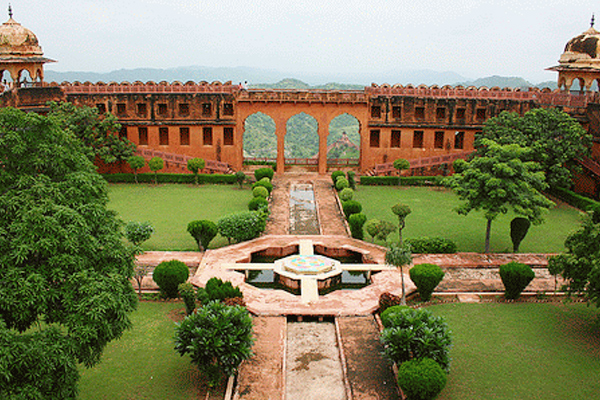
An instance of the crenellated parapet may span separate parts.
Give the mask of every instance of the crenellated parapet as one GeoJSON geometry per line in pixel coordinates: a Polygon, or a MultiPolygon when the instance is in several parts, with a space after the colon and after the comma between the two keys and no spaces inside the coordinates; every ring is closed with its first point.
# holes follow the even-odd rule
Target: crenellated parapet
{"type": "Polygon", "coordinates": [[[76,81],[74,82],[63,82],[59,84],[54,82],[49,85],[54,86],[59,86],[68,94],[91,94],[95,93],[104,94],[137,94],[141,93],[145,94],[162,93],[216,93],[235,94],[241,90],[241,86],[232,84],[230,80],[224,83],[217,81],[210,83],[205,81],[197,82],[189,81],[185,83],[177,81],[171,83],[164,81],[158,83],[151,81],[146,82],[136,81],[132,83],[128,82],[108,82],[110,83],[99,82],[93,83],[88,81],[83,83],[76,81]]]}

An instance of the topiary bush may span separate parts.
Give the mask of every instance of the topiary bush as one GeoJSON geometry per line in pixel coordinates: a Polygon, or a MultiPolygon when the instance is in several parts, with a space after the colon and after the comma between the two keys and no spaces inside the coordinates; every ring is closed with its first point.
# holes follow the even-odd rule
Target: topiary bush
{"type": "Polygon", "coordinates": [[[393,326],[394,315],[406,309],[410,308],[409,306],[401,305],[397,304],[399,305],[394,305],[387,308],[382,312],[380,314],[380,318],[383,326],[385,327],[389,327],[393,326]]]}
{"type": "Polygon", "coordinates": [[[364,236],[363,227],[365,223],[367,218],[365,214],[361,213],[356,213],[350,215],[348,220],[352,237],[356,239],[363,240],[364,236]]]}
{"type": "Polygon", "coordinates": [[[269,180],[272,180],[274,175],[274,170],[271,168],[266,167],[264,168],[255,169],[254,174],[256,181],[259,181],[265,177],[269,178],[269,180]]]}
{"type": "Polygon", "coordinates": [[[516,262],[512,262],[500,266],[500,273],[501,279],[505,288],[505,297],[508,299],[517,299],[521,293],[533,279],[535,275],[531,267],[525,264],[516,262]]]}
{"type": "Polygon", "coordinates": [[[191,362],[196,365],[207,378],[210,386],[216,386],[224,377],[233,375],[242,361],[248,359],[252,356],[253,334],[253,326],[252,319],[246,308],[239,306],[228,306],[219,302],[210,302],[184,319],[181,323],[177,324],[175,332],[175,350],[181,355],[190,354],[191,362]]]}
{"type": "Polygon", "coordinates": [[[186,315],[192,314],[196,307],[196,294],[195,287],[189,282],[186,282],[179,284],[178,289],[180,295],[184,301],[186,310],[186,315]]]}
{"type": "Polygon", "coordinates": [[[452,343],[447,325],[442,317],[434,316],[429,310],[408,308],[390,315],[390,325],[382,331],[380,339],[384,347],[384,354],[392,361],[399,365],[412,359],[431,358],[447,371],[450,363],[449,352],[452,343]]]}
{"type": "Polygon", "coordinates": [[[247,177],[243,171],[237,171],[235,174],[235,178],[237,182],[239,184],[240,190],[243,186],[243,184],[247,179],[247,177]]]}
{"type": "Polygon", "coordinates": [[[253,184],[252,187],[253,189],[257,187],[263,187],[267,189],[269,194],[272,192],[273,188],[273,186],[269,178],[267,177],[265,177],[258,181],[253,184]]]}
{"type": "Polygon", "coordinates": [[[231,282],[227,281],[223,281],[218,278],[214,277],[209,279],[204,289],[205,289],[208,301],[223,301],[224,299],[237,298],[243,298],[243,295],[241,291],[238,287],[234,287],[231,282]]]}
{"type": "Polygon", "coordinates": [[[350,200],[352,200],[354,192],[351,188],[343,188],[338,194],[339,197],[342,202],[350,200]]]}
{"type": "Polygon", "coordinates": [[[379,300],[379,312],[382,313],[390,307],[394,306],[401,305],[401,297],[388,292],[385,292],[380,295],[379,300]]]}
{"type": "Polygon", "coordinates": [[[354,171],[348,171],[346,175],[349,183],[349,187],[353,190],[356,190],[356,184],[355,175],[356,175],[354,171]]]}
{"type": "Polygon", "coordinates": [[[256,186],[252,189],[252,193],[254,197],[255,198],[259,198],[266,199],[269,195],[268,189],[262,186],[256,186]]]}
{"type": "Polygon", "coordinates": [[[341,176],[337,178],[335,185],[336,190],[339,191],[340,191],[346,188],[349,188],[349,184],[346,178],[342,176],[341,176]]]}
{"type": "Polygon", "coordinates": [[[513,253],[518,253],[520,244],[527,234],[531,223],[529,219],[521,217],[515,217],[510,224],[510,234],[511,240],[513,244],[513,253]]]}
{"type": "Polygon", "coordinates": [[[218,232],[216,224],[214,222],[207,220],[196,220],[188,223],[187,230],[190,234],[195,240],[198,246],[199,251],[204,251],[209,245],[212,240],[217,234],[218,232]]]}
{"type": "Polygon", "coordinates": [[[406,397],[410,400],[432,400],[436,398],[444,388],[447,382],[447,374],[438,363],[430,358],[409,360],[398,367],[398,384],[406,397]]]}
{"type": "Polygon", "coordinates": [[[409,270],[409,274],[410,278],[417,287],[422,301],[429,301],[434,290],[441,281],[445,274],[441,268],[437,265],[424,263],[426,264],[418,264],[409,270]]]}
{"type": "Polygon", "coordinates": [[[376,219],[372,219],[367,221],[365,225],[365,229],[372,238],[374,242],[375,239],[386,241],[389,234],[393,232],[397,228],[394,224],[388,221],[383,221],[376,219]]]}
{"type": "Polygon", "coordinates": [[[337,181],[338,177],[344,177],[345,175],[343,171],[341,171],[337,170],[339,171],[334,171],[331,173],[331,177],[334,187],[337,181]]]}
{"type": "Polygon", "coordinates": [[[186,264],[178,260],[162,261],[155,269],[153,273],[153,279],[159,287],[162,296],[168,298],[176,298],[178,295],[178,288],[179,284],[186,282],[189,276],[189,269],[186,264]]]}
{"type": "Polygon", "coordinates": [[[421,238],[415,238],[407,239],[405,243],[410,244],[412,249],[413,253],[420,254],[452,254],[457,252],[457,247],[456,243],[449,239],[442,238],[436,237],[431,238],[427,237],[423,237],[421,238]]]}
{"type": "Polygon", "coordinates": [[[343,212],[346,217],[346,219],[349,219],[350,215],[360,213],[362,210],[362,205],[358,202],[354,200],[349,200],[342,203],[343,212]]]}
{"type": "Polygon", "coordinates": [[[226,237],[230,244],[232,239],[238,242],[240,242],[256,238],[265,230],[268,213],[259,211],[248,211],[226,215],[217,221],[217,228],[222,237],[226,237]]]}
{"type": "Polygon", "coordinates": [[[259,209],[260,208],[268,208],[269,202],[265,199],[267,198],[259,197],[253,197],[248,204],[248,209],[251,211],[255,211],[259,209]]]}
{"type": "Polygon", "coordinates": [[[154,229],[149,222],[140,222],[130,221],[125,226],[125,235],[126,239],[136,246],[138,246],[142,243],[150,238],[154,231],[154,229]]]}

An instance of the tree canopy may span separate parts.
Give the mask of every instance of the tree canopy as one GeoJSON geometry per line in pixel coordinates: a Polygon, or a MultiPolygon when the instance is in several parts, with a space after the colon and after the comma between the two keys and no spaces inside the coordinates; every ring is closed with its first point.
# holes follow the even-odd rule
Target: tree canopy
{"type": "Polygon", "coordinates": [[[112,211],[107,210],[107,184],[96,171],[82,143],[63,129],[55,119],[6,107],[0,110],[0,243],[0,373],[3,398],[75,399],[79,364],[89,367],[97,364],[107,343],[120,336],[131,324],[128,314],[135,309],[137,298],[129,280],[133,275],[133,249],[124,244],[121,223],[112,211]]]}
{"type": "Polygon", "coordinates": [[[526,217],[534,224],[538,224],[543,221],[542,212],[554,204],[540,192],[547,188],[543,172],[539,171],[539,164],[533,161],[523,161],[531,158],[530,154],[533,150],[514,144],[502,145],[488,139],[480,139],[481,147],[475,157],[467,163],[463,161],[456,163],[456,173],[445,181],[464,202],[456,209],[459,214],[465,215],[474,210],[483,210],[487,223],[485,242],[485,252],[489,252],[491,227],[492,222],[498,215],[505,214],[511,209],[518,215],[526,217]]]}
{"type": "Polygon", "coordinates": [[[482,140],[489,139],[503,145],[512,144],[530,148],[527,161],[535,161],[539,163],[550,188],[562,187],[567,188],[571,185],[572,177],[571,170],[577,169],[576,160],[590,153],[591,137],[579,123],[565,112],[554,108],[548,109],[537,108],[529,111],[522,117],[513,112],[503,111],[496,117],[488,119],[481,134],[475,137],[475,148],[482,149],[482,140]]]}
{"type": "Polygon", "coordinates": [[[49,116],[57,120],[58,124],[64,129],[72,133],[86,145],[86,152],[92,161],[97,157],[106,163],[113,163],[121,161],[125,161],[134,154],[136,148],[135,144],[118,134],[121,128],[115,116],[109,113],[103,115],[99,115],[98,111],[95,107],[81,106],[76,106],[71,103],[61,103],[51,102],[50,105],[51,110],[49,116]]]}

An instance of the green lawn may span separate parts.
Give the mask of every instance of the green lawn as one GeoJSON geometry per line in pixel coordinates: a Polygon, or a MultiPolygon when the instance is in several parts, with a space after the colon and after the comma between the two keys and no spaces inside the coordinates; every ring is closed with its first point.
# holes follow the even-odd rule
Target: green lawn
{"type": "MultiPolygon", "coordinates": [[[[486,221],[482,212],[472,212],[466,216],[459,215],[453,210],[460,202],[453,192],[440,188],[409,187],[361,186],[355,193],[354,199],[360,202],[368,219],[375,218],[397,223],[397,218],[390,209],[394,204],[405,203],[411,207],[412,212],[406,219],[406,226],[403,232],[403,238],[428,237],[438,236],[450,239],[457,243],[459,251],[483,252],[485,235],[486,221]]],[[[561,205],[554,208],[547,213],[543,224],[531,227],[528,234],[521,244],[520,251],[538,253],[561,252],[564,248],[564,242],[568,234],[579,227],[580,211],[565,205],[561,205]]],[[[492,223],[491,252],[503,252],[513,250],[510,238],[510,221],[516,216],[511,213],[499,217],[492,223]]],[[[388,237],[388,241],[397,241],[399,235],[395,233],[388,237]]]]}
{"type": "Polygon", "coordinates": [[[488,399],[501,400],[538,399],[549,400],[553,399],[586,400],[598,398],[600,391],[600,338],[599,309],[581,304],[501,303],[497,304],[447,304],[428,307],[434,314],[444,316],[452,333],[453,342],[449,380],[438,400],[471,400],[488,399]]]}
{"type": "Polygon", "coordinates": [[[111,342],[105,350],[100,364],[92,369],[81,369],[81,378],[79,382],[79,399],[84,400],[119,400],[123,399],[148,400],[176,400],[205,399],[204,379],[195,366],[191,364],[189,357],[182,357],[174,349],[174,336],[175,322],[169,317],[169,313],[185,310],[182,303],[158,303],[142,302],[132,315],[133,329],[128,331],[118,340],[111,342]]]}
{"type": "MultiPolygon", "coordinates": [[[[191,220],[206,219],[215,222],[221,217],[227,214],[247,210],[247,205],[252,197],[251,193],[248,189],[240,190],[238,186],[230,185],[203,185],[163,184],[158,186],[147,184],[109,184],[109,208],[116,211],[124,222],[135,221],[141,222],[146,221],[151,223],[156,230],[150,239],[142,245],[144,250],[197,250],[196,242],[187,231],[187,225],[191,220]]],[[[211,248],[227,245],[227,240],[219,235],[211,243],[211,248]]]]}

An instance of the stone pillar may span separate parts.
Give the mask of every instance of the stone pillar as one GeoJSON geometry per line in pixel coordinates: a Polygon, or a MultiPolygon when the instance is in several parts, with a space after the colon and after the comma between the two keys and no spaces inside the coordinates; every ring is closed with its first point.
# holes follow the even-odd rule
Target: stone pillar
{"type": "Polygon", "coordinates": [[[277,153],[276,174],[283,174],[285,171],[285,160],[284,147],[286,131],[286,121],[282,119],[276,120],[276,126],[275,133],[277,137],[277,153]]]}
{"type": "Polygon", "coordinates": [[[318,160],[318,174],[323,175],[327,173],[327,139],[329,131],[329,126],[328,122],[326,118],[321,118],[318,124],[319,145],[318,160]]]}

